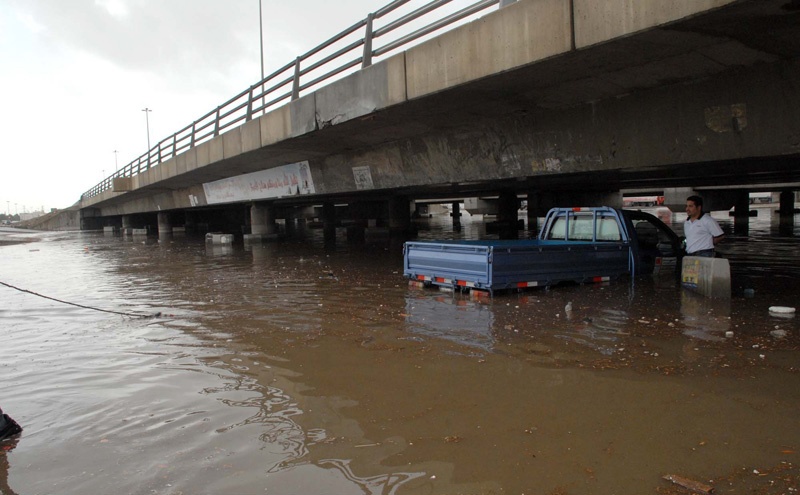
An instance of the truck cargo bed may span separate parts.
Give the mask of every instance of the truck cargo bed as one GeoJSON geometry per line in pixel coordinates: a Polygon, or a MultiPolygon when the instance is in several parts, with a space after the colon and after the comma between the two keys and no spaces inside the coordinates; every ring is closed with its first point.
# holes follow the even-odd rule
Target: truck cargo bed
{"type": "Polygon", "coordinates": [[[407,242],[404,248],[404,277],[433,285],[471,288],[491,291],[529,287],[546,286],[568,281],[578,282],[608,280],[629,272],[629,251],[627,243],[581,242],[547,240],[500,241],[485,240],[481,241],[407,242]]]}

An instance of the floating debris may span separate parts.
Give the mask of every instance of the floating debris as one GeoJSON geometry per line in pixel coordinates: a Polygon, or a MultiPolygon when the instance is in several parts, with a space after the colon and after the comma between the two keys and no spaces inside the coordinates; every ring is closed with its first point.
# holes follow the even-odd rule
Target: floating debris
{"type": "Polygon", "coordinates": [[[714,493],[714,488],[709,485],[676,475],[666,475],[662,478],[668,481],[670,481],[693,492],[706,495],[714,493]]]}

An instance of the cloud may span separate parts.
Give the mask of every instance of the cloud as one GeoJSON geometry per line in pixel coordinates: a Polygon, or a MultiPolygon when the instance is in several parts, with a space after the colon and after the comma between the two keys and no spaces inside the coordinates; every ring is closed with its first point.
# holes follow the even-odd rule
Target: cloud
{"type": "MultiPolygon", "coordinates": [[[[6,112],[0,122],[0,172],[0,206],[7,201],[38,207],[65,207],[112,172],[147,151],[144,107],[153,109],[148,118],[152,145],[191,123],[260,79],[259,1],[251,0],[0,0],[0,106],[6,112]]],[[[387,4],[389,0],[298,0],[288,1],[263,0],[263,19],[265,74],[269,74],[387,4]]],[[[426,2],[413,0],[403,7],[406,12],[426,2]]]]}

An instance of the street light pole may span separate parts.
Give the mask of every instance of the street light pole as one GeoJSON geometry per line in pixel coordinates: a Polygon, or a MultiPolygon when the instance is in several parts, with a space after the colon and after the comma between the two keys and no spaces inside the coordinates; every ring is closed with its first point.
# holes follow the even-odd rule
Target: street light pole
{"type": "Polygon", "coordinates": [[[141,110],[145,112],[146,120],[147,136],[148,152],[148,154],[151,148],[150,143],[149,121],[149,113],[153,111],[147,107],[141,110]]]}
{"type": "Polygon", "coordinates": [[[118,171],[118,159],[117,161],[118,150],[114,150],[113,152],[115,155],[115,170],[118,171]]]}
{"type": "MultiPolygon", "coordinates": [[[[261,91],[263,92],[264,69],[264,56],[263,49],[264,51],[263,36],[263,25],[262,4],[262,0],[259,0],[259,21],[260,43],[260,55],[261,77],[262,84],[261,87],[261,91]]],[[[263,108],[264,102],[264,98],[262,95],[262,106],[263,108]]],[[[262,113],[263,114],[265,113],[265,109],[262,108],[262,113]]]]}

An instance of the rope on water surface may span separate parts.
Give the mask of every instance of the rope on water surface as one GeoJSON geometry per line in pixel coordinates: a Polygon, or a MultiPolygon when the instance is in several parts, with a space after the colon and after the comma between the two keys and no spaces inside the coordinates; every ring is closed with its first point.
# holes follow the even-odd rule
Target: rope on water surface
{"type": "Polygon", "coordinates": [[[26,293],[61,303],[95,311],[110,313],[125,316],[136,318],[153,318],[162,316],[160,312],[150,315],[137,314],[103,309],[79,304],[62,300],[44,295],[28,290],[20,288],[4,282],[0,281],[0,285],[26,293]]]}

